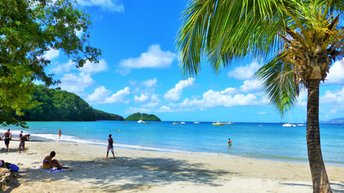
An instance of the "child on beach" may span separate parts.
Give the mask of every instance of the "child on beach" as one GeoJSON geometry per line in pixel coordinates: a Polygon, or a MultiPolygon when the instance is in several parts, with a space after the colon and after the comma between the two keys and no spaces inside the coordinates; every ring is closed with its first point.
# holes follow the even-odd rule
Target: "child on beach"
{"type": "Polygon", "coordinates": [[[9,145],[11,138],[12,140],[12,135],[10,131],[10,129],[8,129],[7,132],[4,133],[2,137],[2,140],[4,137],[4,141],[6,148],[6,152],[10,151],[9,150],[9,145]]]}
{"type": "Polygon", "coordinates": [[[108,142],[107,151],[106,158],[108,158],[109,151],[111,150],[111,151],[114,159],[115,157],[114,152],[113,141],[112,136],[113,135],[109,134],[108,142]]]}

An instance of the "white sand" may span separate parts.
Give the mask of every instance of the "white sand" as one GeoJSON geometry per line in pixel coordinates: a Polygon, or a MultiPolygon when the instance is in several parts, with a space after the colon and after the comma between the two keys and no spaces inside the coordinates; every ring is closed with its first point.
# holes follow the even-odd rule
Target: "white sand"
{"type": "MultiPolygon", "coordinates": [[[[12,141],[10,145],[11,151],[7,153],[1,151],[0,158],[20,166],[20,175],[19,179],[20,186],[12,190],[13,193],[22,192],[34,193],[45,192],[116,192],[125,193],[129,192],[160,193],[226,193],[230,192],[241,193],[264,193],[268,192],[285,193],[311,193],[311,178],[307,163],[280,162],[276,161],[260,160],[239,157],[209,154],[159,152],[123,149],[116,149],[116,159],[105,159],[106,147],[93,145],[57,141],[47,142],[27,142],[28,150],[20,155],[16,149],[18,142],[12,141]],[[70,166],[70,170],[52,174],[40,168],[42,160],[52,149],[57,152],[56,158],[65,165],[70,166]]],[[[335,192],[344,192],[344,167],[327,166],[327,170],[335,192]]]]}

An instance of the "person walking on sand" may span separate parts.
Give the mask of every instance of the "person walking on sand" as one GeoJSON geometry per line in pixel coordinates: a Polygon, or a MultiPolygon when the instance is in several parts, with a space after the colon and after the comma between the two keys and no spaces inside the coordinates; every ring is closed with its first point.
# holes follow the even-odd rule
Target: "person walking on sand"
{"type": "Polygon", "coordinates": [[[60,129],[58,129],[58,134],[59,140],[62,134],[62,130],[60,129]]]}
{"type": "Polygon", "coordinates": [[[24,137],[23,132],[22,130],[19,135],[19,152],[20,154],[22,150],[23,152],[25,149],[25,141],[26,137],[24,137]]]}
{"type": "Polygon", "coordinates": [[[114,151],[113,141],[112,136],[113,135],[109,134],[108,142],[107,151],[106,158],[108,158],[109,151],[111,150],[113,157],[114,158],[115,158],[114,151]]]}
{"type": "Polygon", "coordinates": [[[7,132],[4,133],[2,137],[3,139],[4,137],[4,141],[6,148],[6,152],[10,151],[9,150],[9,144],[12,137],[12,135],[10,131],[10,129],[8,129],[7,132]]]}

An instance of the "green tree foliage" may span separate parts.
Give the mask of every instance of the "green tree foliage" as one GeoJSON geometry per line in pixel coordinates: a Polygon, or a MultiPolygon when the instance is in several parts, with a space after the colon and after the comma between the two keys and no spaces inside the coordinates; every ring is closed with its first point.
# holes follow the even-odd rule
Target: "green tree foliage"
{"type": "Polygon", "coordinates": [[[124,119],[127,121],[136,121],[140,120],[149,121],[161,121],[160,118],[155,115],[151,114],[147,114],[138,112],[130,115],[126,118],[124,119]]]}
{"type": "Polygon", "coordinates": [[[201,56],[205,55],[209,60],[210,65],[217,71],[229,65],[234,58],[243,57],[249,55],[266,56],[268,62],[260,68],[256,74],[263,82],[271,101],[275,104],[282,114],[293,106],[298,96],[300,87],[306,87],[308,92],[307,105],[307,131],[306,136],[309,162],[313,181],[313,192],[318,193],[332,192],[323,160],[320,141],[319,110],[319,91],[320,81],[324,81],[333,62],[344,56],[344,32],[340,21],[343,17],[344,0],[205,0],[190,0],[184,14],[184,21],[177,40],[182,56],[182,66],[185,73],[193,75],[197,75],[200,69],[201,56]]]}
{"type": "Polygon", "coordinates": [[[23,109],[32,108],[36,103],[32,102],[33,81],[41,81],[48,85],[56,83],[53,79],[51,74],[46,74],[44,69],[51,62],[43,56],[49,49],[61,50],[80,67],[87,61],[94,62],[98,62],[97,58],[100,54],[100,50],[92,47],[88,44],[89,35],[88,30],[90,24],[88,16],[74,7],[73,3],[68,0],[1,0],[0,3],[0,124],[21,124],[14,115],[23,115],[23,109]],[[84,35],[78,36],[77,31],[82,31],[84,35]]]}
{"type": "Polygon", "coordinates": [[[124,120],[122,116],[107,113],[102,111],[93,109],[90,105],[78,96],[72,93],[66,91],[62,91],[58,89],[51,89],[44,87],[46,86],[35,86],[32,99],[38,104],[31,109],[26,111],[23,118],[26,121],[84,121],[107,120],[124,120]]]}

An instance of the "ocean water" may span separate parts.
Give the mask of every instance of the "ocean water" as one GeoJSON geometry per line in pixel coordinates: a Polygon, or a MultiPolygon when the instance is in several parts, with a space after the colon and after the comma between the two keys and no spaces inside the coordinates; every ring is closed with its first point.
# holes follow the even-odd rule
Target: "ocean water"
{"type": "MultiPolygon", "coordinates": [[[[115,147],[121,147],[156,151],[189,152],[196,152],[235,155],[256,158],[296,161],[307,161],[307,155],[305,134],[306,126],[286,128],[277,123],[234,123],[230,125],[218,126],[214,126],[209,122],[202,122],[198,125],[187,121],[185,125],[173,125],[172,122],[150,122],[150,124],[139,124],[135,122],[113,121],[97,121],[95,122],[28,122],[29,129],[22,129],[11,126],[12,132],[15,134],[22,130],[36,136],[54,140],[57,140],[57,130],[62,128],[62,135],[61,140],[97,144],[106,146],[108,134],[112,134],[115,142],[115,147]],[[233,144],[229,147],[227,144],[227,138],[232,138],[233,144]]],[[[321,125],[321,140],[324,159],[326,163],[344,165],[344,125],[321,125]]],[[[6,128],[1,128],[0,132],[4,132],[6,128]]]]}

